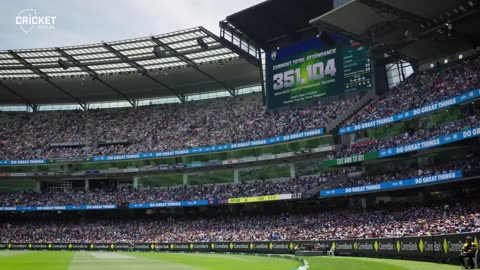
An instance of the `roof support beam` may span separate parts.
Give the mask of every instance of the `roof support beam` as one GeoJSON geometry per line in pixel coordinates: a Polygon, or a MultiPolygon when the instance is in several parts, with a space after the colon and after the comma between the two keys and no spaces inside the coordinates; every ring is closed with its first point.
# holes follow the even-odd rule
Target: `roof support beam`
{"type": "Polygon", "coordinates": [[[72,94],[67,91],[53,82],[52,82],[50,77],[39,69],[35,67],[30,63],[24,59],[15,52],[11,50],[9,52],[10,56],[11,55],[17,60],[29,69],[33,71],[33,72],[41,77],[41,78],[54,87],[58,90],[62,92],[67,95],[73,99],[85,110],[87,109],[86,103],[77,97],[72,95],[72,94]]]}
{"type": "Polygon", "coordinates": [[[401,53],[396,51],[394,46],[390,46],[386,44],[377,44],[370,39],[357,35],[346,30],[325,22],[321,21],[316,21],[314,22],[312,21],[310,22],[316,24],[319,29],[326,29],[338,33],[342,35],[358,41],[369,46],[371,51],[378,50],[377,48],[381,49],[388,53],[393,53],[394,51],[398,58],[398,59],[402,59],[408,62],[414,62],[417,60],[401,53]]]}
{"type": "Polygon", "coordinates": [[[387,13],[394,15],[401,18],[406,19],[410,21],[415,23],[422,24],[426,22],[426,19],[422,17],[401,9],[377,0],[357,0],[357,1],[366,5],[380,12],[387,13]]]}
{"type": "Polygon", "coordinates": [[[81,68],[82,70],[86,72],[94,79],[105,86],[118,94],[128,101],[132,107],[135,107],[135,100],[130,98],[122,92],[117,89],[111,85],[99,78],[98,74],[88,66],[78,65],[81,63],[80,62],[60,48],[56,48],[56,49],[62,56],[66,58],[76,66],[81,68]]]}
{"type": "Polygon", "coordinates": [[[2,87],[6,89],[14,95],[16,96],[25,103],[25,104],[33,109],[37,108],[36,107],[36,104],[35,104],[28,99],[26,98],[22,95],[10,87],[4,84],[0,81],[0,87],[2,87]]]}
{"type": "MultiPolygon", "coordinates": [[[[102,61],[98,61],[104,59],[108,59],[103,57],[96,57],[95,60],[97,61],[85,61],[82,63],[78,63],[77,67],[80,67],[94,65],[104,65],[124,63],[122,60],[116,59],[102,61]]],[[[135,62],[136,61],[140,61],[155,60],[159,58],[155,56],[141,57],[136,57],[138,55],[133,54],[129,57],[135,57],[135,62]]],[[[34,65],[39,69],[52,68],[57,68],[59,67],[57,63],[53,64],[38,64],[34,65]]],[[[9,67],[0,66],[0,70],[21,70],[25,68],[22,66],[7,66],[9,67]]],[[[199,52],[203,52],[202,48],[194,50],[184,51],[184,53],[192,54],[199,52]]],[[[225,46],[219,45],[208,47],[212,50],[224,48],[225,46]]],[[[179,61],[167,61],[162,64],[176,63],[179,61]]],[[[200,56],[195,59],[201,59],[209,56],[200,56]]],[[[178,57],[178,55],[167,55],[170,57],[178,57]]],[[[216,54],[220,56],[222,55],[229,54],[227,53],[216,54]]],[[[149,47],[150,50],[154,48],[149,47]]],[[[93,53],[92,56],[96,56],[93,53]]],[[[40,56],[38,59],[42,59],[40,56]]],[[[33,57],[28,59],[33,59],[33,57]]]]}
{"type": "MultiPolygon", "coordinates": [[[[259,46],[252,41],[248,39],[245,35],[225,21],[222,21],[219,23],[221,31],[221,38],[216,38],[215,36],[216,41],[238,54],[244,59],[258,67],[261,67],[260,55],[260,51],[259,46]],[[249,46],[255,47],[255,51],[257,55],[257,57],[251,54],[240,47],[234,44],[233,41],[234,37],[237,37],[241,41],[245,41],[249,46]]],[[[208,33],[212,36],[215,34],[209,32],[206,28],[200,27],[204,31],[208,33]]]]}
{"type": "Polygon", "coordinates": [[[219,84],[233,96],[237,95],[236,94],[236,90],[233,88],[227,85],[223,82],[217,79],[211,75],[201,69],[196,63],[186,56],[182,54],[177,52],[177,51],[161,41],[157,38],[155,37],[151,37],[151,40],[169,53],[169,57],[171,55],[175,55],[181,60],[185,62],[190,67],[191,67],[200,73],[219,84]]]}
{"type": "Polygon", "coordinates": [[[114,48],[110,45],[106,43],[103,43],[104,47],[111,52],[121,59],[123,62],[127,63],[131,66],[139,71],[142,75],[146,77],[167,89],[177,97],[182,103],[185,102],[185,96],[181,94],[176,90],[150,75],[145,68],[136,62],[131,60],[126,56],[119,51],[114,48]]]}

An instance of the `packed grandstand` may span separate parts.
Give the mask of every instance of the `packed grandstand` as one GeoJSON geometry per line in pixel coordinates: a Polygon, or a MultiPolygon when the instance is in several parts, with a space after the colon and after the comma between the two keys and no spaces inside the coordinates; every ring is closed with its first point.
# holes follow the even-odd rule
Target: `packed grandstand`
{"type": "MultiPolygon", "coordinates": [[[[160,106],[149,106],[127,109],[27,113],[10,113],[2,119],[2,157],[7,159],[57,158],[83,157],[181,149],[254,140],[305,131],[326,126],[337,115],[358,100],[358,96],[313,104],[277,112],[268,112],[262,104],[260,94],[248,94],[243,96],[160,106]],[[110,142],[110,146],[100,146],[101,140],[110,142]]],[[[181,219],[127,221],[87,220],[75,229],[68,221],[55,222],[29,229],[29,223],[5,223],[3,230],[11,232],[11,236],[3,234],[0,242],[25,241],[56,242],[85,241],[102,242],[107,241],[144,241],[148,242],[197,241],[225,241],[334,239],[423,235],[479,231],[480,227],[478,220],[478,206],[459,203],[454,205],[456,211],[446,212],[443,204],[417,209],[412,214],[410,209],[389,212],[390,216],[381,229],[362,221],[363,226],[355,227],[359,218],[378,221],[378,217],[386,217],[385,210],[372,210],[364,213],[324,212],[317,214],[248,218],[235,217],[235,228],[225,228],[223,221],[215,219],[198,219],[192,228],[186,227],[192,221],[181,219]],[[212,228],[215,224],[224,229],[211,234],[206,231],[197,231],[196,226],[212,228]],[[114,229],[123,226],[128,231],[145,231],[147,235],[131,235],[114,229]],[[334,216],[349,216],[351,220],[332,227],[332,223],[339,219],[334,216]],[[147,228],[157,227],[164,229],[169,233],[158,233],[147,228]]],[[[444,161],[392,170],[379,168],[371,172],[361,172],[361,168],[352,168],[343,172],[337,171],[287,179],[271,179],[230,183],[160,187],[81,190],[1,192],[0,203],[3,207],[21,206],[91,205],[189,201],[261,196],[275,194],[302,194],[321,185],[325,188],[360,186],[433,175],[459,170],[467,171],[479,165],[478,157],[470,156],[464,159],[444,161]],[[343,180],[330,185],[329,180],[345,176],[343,180]],[[360,174],[348,175],[357,170],[360,174]]],[[[455,96],[480,86],[476,62],[479,58],[464,61],[445,70],[427,71],[410,77],[351,117],[346,124],[376,119],[455,96]],[[422,99],[402,98],[402,95],[422,99]],[[391,102],[405,101],[402,105],[391,102]]],[[[354,144],[326,154],[325,160],[367,153],[425,140],[479,126],[479,114],[467,110],[455,119],[430,127],[424,126],[358,145],[354,144]]]]}
{"type": "MultiPolygon", "coordinates": [[[[160,98],[152,94],[143,104],[129,98],[135,95],[135,85],[126,92],[127,106],[116,108],[89,108],[87,102],[76,105],[74,110],[64,110],[57,101],[45,105],[28,104],[25,111],[8,111],[9,105],[2,102],[0,119],[0,243],[54,243],[175,243],[291,241],[315,243],[326,241],[334,247],[335,241],[346,240],[444,236],[480,233],[480,206],[478,202],[480,163],[479,139],[480,133],[480,58],[477,50],[457,51],[446,61],[430,66],[428,61],[412,68],[412,74],[405,74],[406,69],[398,64],[412,58],[396,59],[397,82],[389,84],[387,78],[373,88],[356,77],[359,89],[323,95],[300,102],[288,100],[288,105],[274,106],[264,77],[260,54],[264,53],[268,65],[281,55],[281,48],[269,44],[271,52],[258,50],[258,54],[246,56],[241,46],[235,49],[226,36],[218,37],[199,27],[190,31],[201,36],[188,37],[192,51],[169,48],[162,40],[166,36],[184,36],[185,31],[142,39],[148,45],[149,57],[167,58],[173,54],[186,64],[168,70],[174,79],[176,72],[199,72],[209,78],[208,83],[198,82],[198,92],[181,94],[153,75],[151,80],[162,86],[160,98]],[[200,50],[209,53],[221,48],[230,57],[201,64],[189,59],[200,50]],[[234,81],[230,64],[242,70],[254,67],[255,74],[245,82],[234,81]],[[212,95],[211,81],[226,89],[212,95]],[[237,91],[254,85],[255,91],[237,91]],[[155,53],[155,46],[161,47],[162,53],[155,53]],[[210,42],[206,49],[201,38],[210,42]]],[[[66,52],[72,48],[58,48],[59,55],[79,68],[94,64],[80,62],[66,52]]],[[[20,83],[5,76],[0,82],[0,88],[23,92],[11,86],[20,83]]],[[[122,76],[97,74],[96,80],[114,81],[122,76]]],[[[224,21],[222,34],[239,35],[238,31],[227,32],[232,23],[224,21]]],[[[124,50],[116,43],[104,43],[111,52],[124,50]]],[[[24,51],[11,51],[9,55],[16,59],[28,56],[24,51]]],[[[395,64],[381,62],[386,76],[395,64]]],[[[19,61],[24,67],[42,73],[42,69],[19,61]]],[[[446,244],[437,250],[457,252],[446,244]]],[[[368,68],[369,80],[380,78],[368,68]]],[[[316,42],[322,38],[314,26],[316,42]]],[[[347,46],[359,46],[350,39],[347,46]]],[[[273,75],[284,77],[290,71],[273,75]]],[[[42,95],[31,97],[43,101],[42,95]]],[[[0,71],[9,67],[0,64],[0,71]]],[[[138,93],[138,99],[147,94],[138,93]]]]}

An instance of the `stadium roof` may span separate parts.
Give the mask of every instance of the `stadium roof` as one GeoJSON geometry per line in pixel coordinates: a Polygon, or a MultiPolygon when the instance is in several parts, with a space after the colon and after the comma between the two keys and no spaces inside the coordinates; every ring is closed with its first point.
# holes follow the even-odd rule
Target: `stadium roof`
{"type": "Polygon", "coordinates": [[[275,46],[278,41],[287,38],[293,40],[300,38],[303,32],[317,32],[316,28],[309,23],[310,20],[333,9],[333,0],[269,0],[256,5],[231,15],[227,16],[226,21],[247,36],[262,48],[266,50],[275,46]]]}
{"type": "Polygon", "coordinates": [[[455,53],[461,51],[471,49],[480,44],[480,32],[472,25],[480,25],[480,4],[478,0],[374,0],[354,0],[338,8],[311,20],[311,23],[320,27],[349,35],[354,38],[363,41],[384,52],[397,51],[402,55],[422,61],[455,53]]]}
{"type": "Polygon", "coordinates": [[[260,83],[259,65],[247,57],[241,57],[242,53],[234,50],[218,37],[201,26],[176,32],[142,38],[94,44],[55,48],[0,51],[0,104],[40,104],[77,103],[84,105],[91,102],[126,100],[132,104],[139,99],[173,96],[183,99],[185,95],[225,89],[233,94],[235,89],[260,83]]]}

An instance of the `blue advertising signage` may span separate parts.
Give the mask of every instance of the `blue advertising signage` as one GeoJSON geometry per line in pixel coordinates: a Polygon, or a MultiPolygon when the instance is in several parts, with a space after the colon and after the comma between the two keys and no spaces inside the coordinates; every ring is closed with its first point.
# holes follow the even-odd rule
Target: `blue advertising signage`
{"type": "Polygon", "coordinates": [[[320,197],[324,197],[344,195],[360,193],[373,192],[382,191],[392,189],[404,188],[436,183],[443,182],[456,179],[459,179],[463,177],[461,170],[455,171],[423,177],[407,179],[400,180],[391,182],[387,182],[362,186],[349,187],[345,188],[332,189],[320,190],[320,197]]]}
{"type": "Polygon", "coordinates": [[[41,164],[45,164],[47,163],[47,159],[33,159],[29,160],[0,160],[0,165],[30,165],[41,164]]]}
{"type": "Polygon", "coordinates": [[[111,204],[107,205],[77,205],[55,206],[14,206],[10,207],[6,206],[0,206],[0,211],[61,211],[84,210],[97,210],[116,209],[118,205],[114,204],[111,204]]]}
{"type": "Polygon", "coordinates": [[[143,203],[130,203],[128,207],[131,208],[153,208],[174,207],[178,207],[199,206],[203,206],[211,204],[209,200],[199,200],[197,201],[188,201],[168,202],[163,202],[143,203]]]}
{"type": "Polygon", "coordinates": [[[474,99],[480,97],[480,88],[445,100],[407,111],[390,116],[369,121],[355,124],[350,126],[340,127],[339,134],[345,134],[354,132],[365,129],[372,128],[392,123],[397,122],[411,118],[421,115],[436,111],[449,107],[474,99]]]}
{"type": "Polygon", "coordinates": [[[471,138],[476,137],[480,135],[480,126],[472,128],[442,136],[427,140],[399,146],[397,147],[386,149],[381,149],[379,152],[379,157],[381,158],[401,154],[430,148],[462,140],[471,138]]]}
{"type": "Polygon", "coordinates": [[[150,158],[167,157],[180,155],[193,154],[207,153],[219,151],[231,150],[252,147],[268,145],[278,143],[300,139],[316,136],[324,134],[324,129],[322,128],[280,136],[259,140],[236,143],[230,144],[210,146],[203,147],[169,151],[163,152],[156,152],[133,154],[122,155],[104,156],[94,156],[91,161],[107,161],[124,160],[135,159],[150,158]]]}
{"type": "MultiPolygon", "coordinates": [[[[259,140],[235,143],[231,144],[209,146],[203,147],[169,151],[163,152],[152,152],[120,155],[104,156],[94,156],[90,161],[99,162],[105,161],[128,160],[135,159],[154,158],[176,156],[181,155],[206,153],[238,149],[252,147],[261,146],[290,141],[316,136],[325,134],[324,128],[317,128],[319,129],[310,130],[271,138],[267,138],[259,140]]],[[[0,165],[23,165],[44,164],[48,163],[48,159],[33,159],[31,160],[0,160],[0,165]]]]}

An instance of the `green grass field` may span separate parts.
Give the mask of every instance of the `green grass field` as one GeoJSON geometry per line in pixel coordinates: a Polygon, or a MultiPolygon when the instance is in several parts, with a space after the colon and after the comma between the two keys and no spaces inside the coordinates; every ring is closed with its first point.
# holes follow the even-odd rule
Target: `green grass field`
{"type": "MultiPolygon", "coordinates": [[[[50,251],[46,252],[38,251],[0,251],[0,270],[110,270],[131,270],[135,269],[150,270],[245,270],[293,270],[301,264],[292,260],[277,258],[235,255],[211,254],[149,253],[131,252],[72,252],[50,251]]],[[[316,257],[306,257],[305,259],[309,262],[311,270],[413,270],[421,269],[426,270],[458,270],[459,266],[444,265],[420,262],[366,258],[316,257]]]]}

